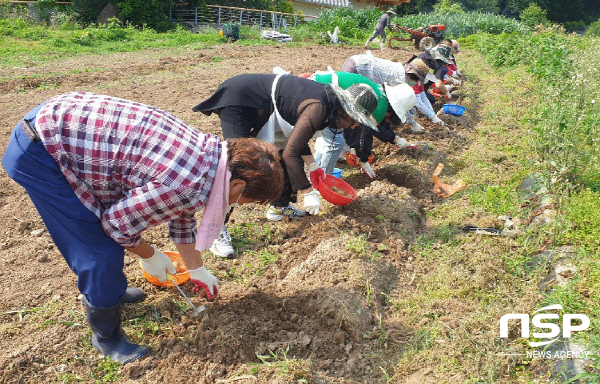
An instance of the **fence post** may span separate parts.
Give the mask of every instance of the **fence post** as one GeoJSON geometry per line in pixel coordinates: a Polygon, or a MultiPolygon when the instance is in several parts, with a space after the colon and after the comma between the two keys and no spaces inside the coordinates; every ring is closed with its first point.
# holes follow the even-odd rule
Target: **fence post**
{"type": "Polygon", "coordinates": [[[297,15],[294,15],[294,27],[297,27],[297,15]]]}
{"type": "Polygon", "coordinates": [[[244,11],[240,10],[240,22],[239,20],[240,24],[242,24],[242,18],[243,12],[244,11]]]}
{"type": "Polygon", "coordinates": [[[197,27],[198,23],[198,9],[199,8],[195,7],[195,17],[194,26],[197,27]]]}
{"type": "Polygon", "coordinates": [[[218,11],[218,20],[217,27],[219,28],[221,24],[221,9],[219,6],[218,11]]]}
{"type": "Polygon", "coordinates": [[[170,5],[169,12],[169,18],[170,22],[173,22],[172,13],[172,5],[170,5]]]}
{"type": "Polygon", "coordinates": [[[261,12],[260,11],[259,27],[259,29],[262,29],[262,27],[263,13],[261,12]]]}

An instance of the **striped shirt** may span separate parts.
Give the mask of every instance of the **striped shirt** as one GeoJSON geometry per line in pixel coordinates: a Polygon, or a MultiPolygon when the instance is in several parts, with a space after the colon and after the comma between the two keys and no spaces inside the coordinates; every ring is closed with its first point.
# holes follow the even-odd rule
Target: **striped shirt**
{"type": "Polygon", "coordinates": [[[402,63],[392,61],[375,57],[369,50],[366,54],[360,55],[355,55],[351,57],[355,62],[357,73],[369,79],[378,84],[391,83],[394,79],[405,84],[405,71],[402,63]]]}
{"type": "Polygon", "coordinates": [[[140,232],[168,221],[171,239],[176,243],[194,243],[196,222],[193,214],[205,206],[215,175],[221,150],[221,140],[216,136],[202,133],[168,112],[150,106],[114,97],[81,92],[64,94],[49,99],[37,114],[35,125],[45,147],[59,165],[63,174],[82,204],[98,217],[105,232],[118,243],[126,248],[137,247],[142,241],[140,232]]]}

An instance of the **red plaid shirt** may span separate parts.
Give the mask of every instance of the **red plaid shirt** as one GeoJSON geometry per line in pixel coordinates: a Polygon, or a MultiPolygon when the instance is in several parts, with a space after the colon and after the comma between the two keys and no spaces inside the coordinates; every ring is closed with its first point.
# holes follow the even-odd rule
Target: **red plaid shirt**
{"type": "Polygon", "coordinates": [[[205,206],[215,175],[221,150],[221,140],[216,136],[202,133],[168,112],[146,105],[118,98],[88,93],[70,93],[50,98],[37,114],[35,125],[48,152],[54,157],[79,200],[99,218],[104,231],[118,243],[127,248],[138,246],[141,242],[140,232],[168,221],[171,239],[177,243],[195,243],[196,225],[194,214],[205,206]]]}

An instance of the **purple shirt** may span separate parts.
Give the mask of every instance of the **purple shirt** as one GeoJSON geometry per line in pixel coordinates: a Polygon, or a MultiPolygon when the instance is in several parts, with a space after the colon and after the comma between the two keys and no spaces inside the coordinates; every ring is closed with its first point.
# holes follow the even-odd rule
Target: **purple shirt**
{"type": "Polygon", "coordinates": [[[202,133],[171,114],[158,108],[114,97],[81,92],[61,95],[49,99],[37,114],[35,125],[45,147],[59,165],[63,174],[82,204],[98,217],[105,232],[118,243],[126,248],[137,247],[141,242],[140,232],[168,221],[171,239],[176,243],[194,243],[196,222],[193,214],[205,206],[215,175],[221,150],[221,140],[216,136],[202,133]]]}

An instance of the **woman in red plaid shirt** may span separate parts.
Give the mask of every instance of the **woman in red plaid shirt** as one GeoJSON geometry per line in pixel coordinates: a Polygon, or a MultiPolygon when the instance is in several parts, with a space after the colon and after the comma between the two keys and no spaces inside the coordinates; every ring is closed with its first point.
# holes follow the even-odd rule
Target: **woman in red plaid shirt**
{"type": "Polygon", "coordinates": [[[122,363],[130,362],[146,354],[149,350],[130,341],[121,327],[120,302],[137,302],[144,298],[140,288],[127,288],[127,280],[123,270],[125,249],[141,256],[144,270],[161,281],[167,281],[167,272],[174,274],[176,269],[168,256],[147,243],[140,234],[145,230],[168,221],[170,236],[190,273],[195,292],[205,288],[209,301],[218,294],[218,280],[205,268],[200,252],[208,247],[219,234],[229,207],[234,204],[273,201],[280,196],[283,186],[283,175],[277,147],[254,139],[234,139],[224,142],[218,137],[200,132],[168,112],[146,105],[118,98],[88,93],[71,93],[54,97],[31,111],[19,122],[13,131],[2,163],[9,176],[24,187],[42,218],[52,238],[71,269],[77,274],[79,288],[92,332],[92,343],[102,354],[122,363]],[[194,214],[206,207],[197,235],[194,214]]]}

